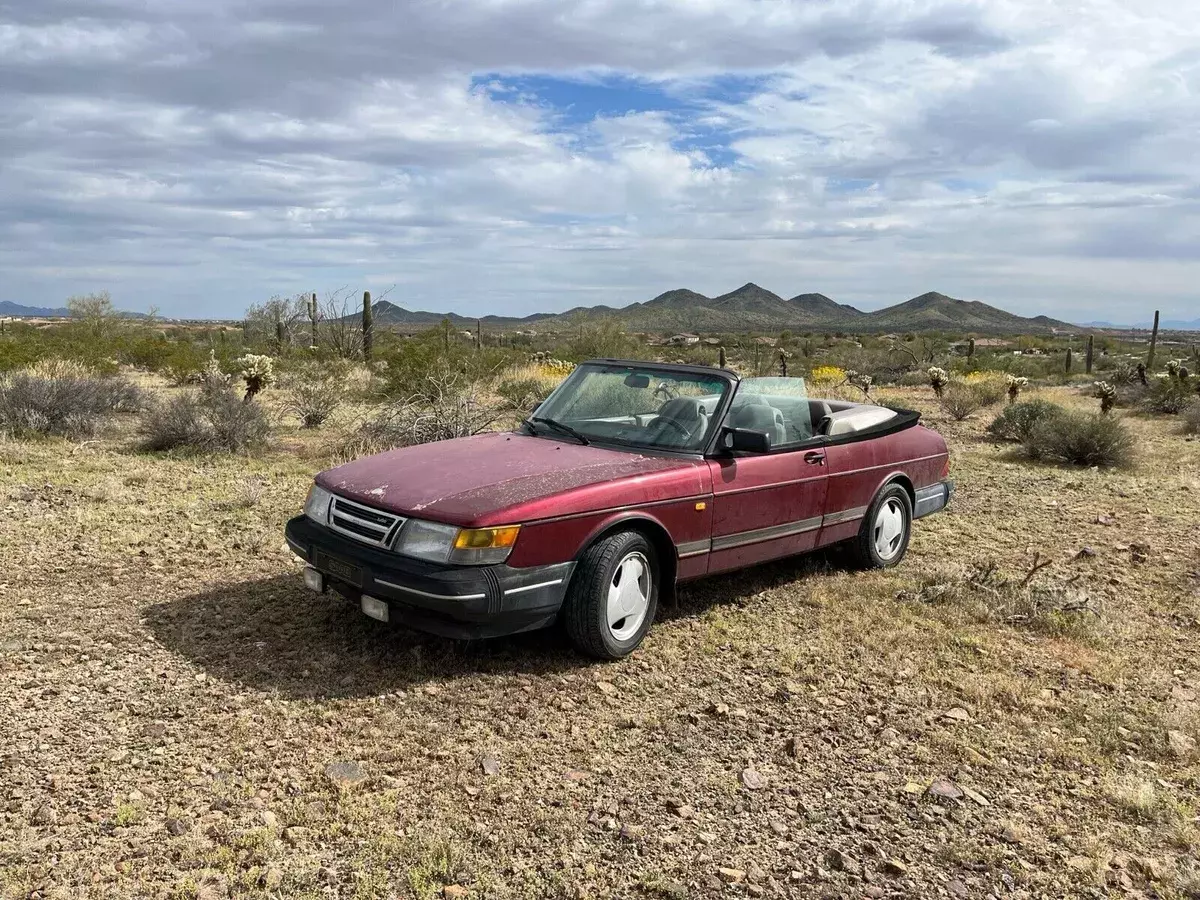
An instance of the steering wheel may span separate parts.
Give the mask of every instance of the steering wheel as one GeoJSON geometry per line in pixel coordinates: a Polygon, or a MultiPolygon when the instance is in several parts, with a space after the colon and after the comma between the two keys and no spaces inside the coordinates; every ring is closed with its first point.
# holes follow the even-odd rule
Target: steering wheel
{"type": "Polygon", "coordinates": [[[679,396],[678,389],[664,381],[659,383],[654,390],[653,395],[656,396],[663,395],[669,400],[679,396]]]}
{"type": "Polygon", "coordinates": [[[678,431],[685,441],[690,440],[692,436],[691,431],[678,421],[672,418],[659,417],[656,421],[661,424],[669,425],[678,431]]]}

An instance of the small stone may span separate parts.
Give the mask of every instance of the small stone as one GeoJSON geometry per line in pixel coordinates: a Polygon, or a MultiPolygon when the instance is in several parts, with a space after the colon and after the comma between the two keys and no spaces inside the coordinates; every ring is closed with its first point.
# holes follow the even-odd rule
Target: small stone
{"type": "Polygon", "coordinates": [[[960,898],[967,898],[969,895],[969,891],[966,885],[961,881],[957,879],[952,879],[946,886],[948,891],[952,896],[960,898]]]}
{"type": "Polygon", "coordinates": [[[981,806],[986,807],[990,806],[990,802],[983,795],[969,787],[960,785],[963,794],[974,802],[981,806]]]}
{"type": "Polygon", "coordinates": [[[881,730],[879,737],[881,742],[890,746],[894,746],[899,743],[899,734],[896,729],[889,727],[881,730]]]}
{"type": "Polygon", "coordinates": [[[631,842],[636,842],[642,840],[645,835],[645,830],[644,826],[626,823],[621,825],[619,835],[622,839],[631,842]]]}
{"type": "Polygon", "coordinates": [[[33,813],[30,820],[32,824],[40,826],[52,826],[57,824],[58,820],[57,811],[49,804],[41,804],[33,813]]]}
{"type": "Polygon", "coordinates": [[[786,835],[789,830],[787,825],[778,819],[773,819],[768,822],[769,827],[777,836],[782,837],[786,835]]]}
{"type": "Polygon", "coordinates": [[[498,756],[489,750],[483,754],[480,759],[480,767],[484,774],[490,776],[495,776],[500,773],[501,765],[498,756]]]}
{"type": "Polygon", "coordinates": [[[883,867],[884,872],[889,875],[897,877],[908,874],[909,869],[900,859],[892,858],[886,861],[883,867]]]}
{"type": "Polygon", "coordinates": [[[867,887],[864,892],[865,896],[874,900],[877,898],[883,898],[887,894],[880,886],[872,885],[867,887]]]}
{"type": "Polygon", "coordinates": [[[1025,843],[1028,839],[1028,834],[1026,830],[1022,825],[1015,823],[1011,823],[1004,826],[1000,833],[1000,837],[1004,842],[1015,845],[1020,845],[1025,843]]]}
{"type": "Polygon", "coordinates": [[[942,718],[954,721],[963,722],[968,722],[972,719],[969,713],[964,707],[954,707],[949,709],[942,714],[942,718]]]}
{"type": "Polygon", "coordinates": [[[831,870],[845,872],[852,875],[860,875],[862,871],[861,865],[856,860],[837,849],[832,849],[827,853],[826,858],[827,864],[831,870]]]}
{"type": "Polygon", "coordinates": [[[747,767],[741,771],[741,780],[744,786],[750,790],[759,790],[766,786],[766,781],[764,777],[753,768],[747,767]]]}
{"type": "Polygon", "coordinates": [[[181,819],[172,817],[166,820],[165,826],[168,833],[174,836],[180,836],[186,833],[191,829],[188,823],[181,819]]]}
{"type": "Polygon", "coordinates": [[[761,897],[765,895],[765,889],[763,886],[756,884],[749,884],[746,889],[748,896],[761,897]]]}
{"type": "Polygon", "coordinates": [[[692,806],[675,799],[667,800],[667,806],[674,814],[680,818],[687,819],[691,818],[694,814],[694,810],[692,806]]]}
{"type": "Polygon", "coordinates": [[[259,813],[259,819],[264,826],[270,828],[277,828],[279,823],[277,815],[269,810],[264,810],[259,813]]]}
{"type": "Polygon", "coordinates": [[[598,681],[596,684],[597,689],[606,696],[613,696],[618,692],[618,688],[610,682],[606,681],[598,681]]]}
{"type": "Polygon", "coordinates": [[[718,869],[718,876],[723,883],[730,884],[739,884],[746,880],[746,871],[730,868],[722,867],[718,869]]]}
{"type": "Polygon", "coordinates": [[[1162,881],[1165,875],[1162,864],[1157,860],[1151,857],[1139,857],[1134,860],[1133,864],[1133,868],[1144,876],[1147,881],[1153,882],[1162,881]]]}
{"type": "Polygon", "coordinates": [[[442,895],[449,900],[462,900],[468,896],[469,892],[467,888],[463,886],[455,884],[443,886],[442,895]]]}
{"type": "Polygon", "coordinates": [[[1069,869],[1080,872],[1091,872],[1094,868],[1094,862],[1091,858],[1083,856],[1072,856],[1065,861],[1069,869]]]}
{"type": "Polygon", "coordinates": [[[289,826],[284,831],[283,836],[285,841],[294,846],[303,842],[308,834],[308,829],[298,826],[289,826]]]}
{"type": "Polygon", "coordinates": [[[926,790],[926,793],[930,796],[942,800],[960,801],[964,795],[963,790],[956,784],[948,779],[939,777],[934,780],[926,790]]]}
{"type": "Polygon", "coordinates": [[[708,708],[708,712],[712,715],[718,717],[724,717],[729,715],[730,709],[728,705],[724,703],[712,703],[708,708]]]}
{"type": "Polygon", "coordinates": [[[367,778],[366,770],[360,762],[351,760],[330,762],[325,769],[325,774],[338,788],[348,788],[359,784],[367,778]]]}
{"type": "Polygon", "coordinates": [[[266,887],[271,890],[277,889],[283,883],[283,872],[279,869],[275,867],[268,867],[263,877],[263,882],[266,887]]]}
{"type": "Polygon", "coordinates": [[[792,758],[799,758],[802,752],[802,744],[798,735],[792,735],[787,740],[785,747],[787,754],[792,758]]]}
{"type": "Polygon", "coordinates": [[[1181,759],[1187,759],[1195,752],[1196,746],[1196,741],[1188,735],[1178,730],[1168,730],[1167,735],[1168,747],[1173,755],[1181,759]]]}
{"type": "Polygon", "coordinates": [[[747,880],[752,883],[760,883],[766,881],[767,877],[766,873],[756,865],[750,865],[746,871],[747,873],[747,880]]]}

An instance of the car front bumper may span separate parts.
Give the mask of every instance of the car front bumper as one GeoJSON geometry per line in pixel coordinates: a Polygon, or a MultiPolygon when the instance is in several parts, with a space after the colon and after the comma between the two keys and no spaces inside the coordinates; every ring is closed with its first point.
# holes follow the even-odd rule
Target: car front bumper
{"type": "Polygon", "coordinates": [[[289,520],[284,533],[291,550],[324,576],[324,585],[358,602],[365,595],[386,604],[387,620],[418,630],[447,637],[463,639],[493,637],[536,629],[553,623],[560,609],[575,562],[519,569],[504,565],[482,566],[449,566],[421,561],[357,543],[311,521],[303,515],[289,520]]]}
{"type": "Polygon", "coordinates": [[[950,480],[944,480],[916,491],[913,512],[914,519],[929,515],[943,509],[949,504],[954,492],[954,482],[950,480]]]}

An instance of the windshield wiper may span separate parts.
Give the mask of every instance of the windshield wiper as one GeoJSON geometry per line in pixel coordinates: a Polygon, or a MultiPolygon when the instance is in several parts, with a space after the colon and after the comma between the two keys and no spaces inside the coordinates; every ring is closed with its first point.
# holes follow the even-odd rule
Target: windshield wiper
{"type": "Polygon", "coordinates": [[[546,425],[551,428],[576,439],[583,445],[587,445],[591,442],[585,436],[570,426],[553,419],[545,417],[532,416],[525,422],[534,422],[546,425]]]}

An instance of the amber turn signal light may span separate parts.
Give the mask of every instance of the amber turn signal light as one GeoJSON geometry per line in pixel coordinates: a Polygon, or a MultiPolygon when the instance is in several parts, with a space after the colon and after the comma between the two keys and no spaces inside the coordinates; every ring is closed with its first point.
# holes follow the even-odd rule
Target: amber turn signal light
{"type": "Polygon", "coordinates": [[[456,550],[483,550],[490,549],[511,548],[516,542],[520,529],[519,525],[494,528],[474,529],[463,529],[458,532],[454,546],[456,550]]]}

